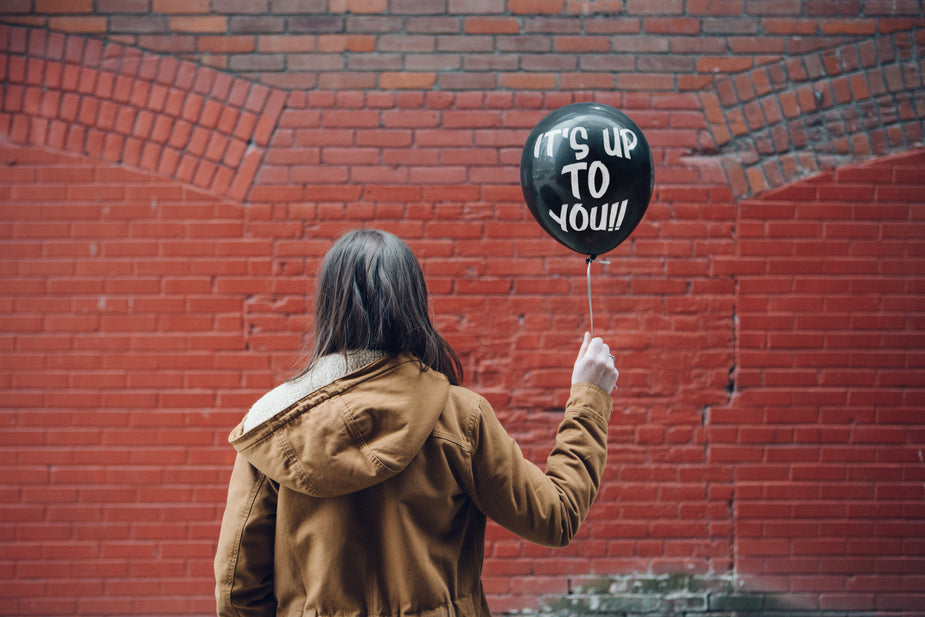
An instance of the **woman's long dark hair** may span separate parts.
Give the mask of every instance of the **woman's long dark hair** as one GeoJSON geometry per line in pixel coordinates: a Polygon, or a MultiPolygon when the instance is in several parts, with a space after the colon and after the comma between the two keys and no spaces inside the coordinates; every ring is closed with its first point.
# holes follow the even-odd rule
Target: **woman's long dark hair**
{"type": "Polygon", "coordinates": [[[309,362],[300,375],[310,370],[316,359],[329,354],[361,349],[378,350],[393,356],[406,352],[415,355],[423,366],[442,372],[454,386],[461,383],[463,374],[461,362],[452,347],[437,333],[429,318],[427,289],[421,267],[409,247],[395,235],[378,229],[349,231],[335,243],[324,258],[316,281],[316,294],[314,340],[309,362]]]}

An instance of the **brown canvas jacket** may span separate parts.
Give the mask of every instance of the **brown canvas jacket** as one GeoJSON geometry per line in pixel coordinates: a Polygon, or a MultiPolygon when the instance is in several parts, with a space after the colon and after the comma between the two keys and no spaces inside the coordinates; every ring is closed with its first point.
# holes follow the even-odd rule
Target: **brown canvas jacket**
{"type": "Polygon", "coordinates": [[[527,460],[499,422],[486,400],[465,388],[450,385],[443,374],[422,368],[415,357],[383,358],[316,391],[245,434],[239,424],[229,438],[238,453],[231,478],[215,561],[217,611],[219,616],[353,617],[490,615],[480,579],[487,516],[522,538],[547,546],[565,546],[574,537],[595,496],[605,464],[607,424],[613,406],[609,394],[591,384],[575,384],[544,472],[527,460]]]}

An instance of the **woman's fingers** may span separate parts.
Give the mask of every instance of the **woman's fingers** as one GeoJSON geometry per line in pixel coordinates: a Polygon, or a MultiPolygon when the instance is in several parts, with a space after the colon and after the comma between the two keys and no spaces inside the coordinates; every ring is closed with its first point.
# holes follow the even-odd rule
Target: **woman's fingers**
{"type": "Polygon", "coordinates": [[[601,338],[593,338],[589,340],[590,336],[587,332],[573,370],[572,383],[585,382],[594,384],[609,392],[614,388],[618,377],[618,372],[615,368],[609,346],[605,344],[601,338]]]}

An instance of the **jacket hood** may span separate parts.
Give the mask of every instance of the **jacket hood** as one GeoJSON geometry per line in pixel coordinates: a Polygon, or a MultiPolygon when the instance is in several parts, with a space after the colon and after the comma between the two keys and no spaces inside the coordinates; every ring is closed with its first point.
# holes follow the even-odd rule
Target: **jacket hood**
{"type": "Polygon", "coordinates": [[[275,481],[293,490],[317,497],[332,497],[356,492],[388,479],[403,470],[417,454],[434,428],[446,404],[450,387],[445,375],[430,369],[422,370],[417,357],[406,354],[392,358],[382,358],[315,391],[287,407],[255,428],[245,432],[242,423],[232,431],[228,441],[250,464],[275,481]]]}

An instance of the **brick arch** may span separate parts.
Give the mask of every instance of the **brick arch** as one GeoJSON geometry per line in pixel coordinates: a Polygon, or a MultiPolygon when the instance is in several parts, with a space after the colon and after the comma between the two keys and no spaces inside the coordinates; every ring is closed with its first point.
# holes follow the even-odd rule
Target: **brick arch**
{"type": "Polygon", "coordinates": [[[81,155],[130,167],[238,200],[245,199],[286,99],[287,94],[190,62],[92,38],[32,28],[0,25],[0,75],[3,89],[0,104],[0,134],[15,144],[38,146],[81,155]]]}
{"type": "Polygon", "coordinates": [[[700,94],[707,121],[733,194],[739,199],[777,188],[812,174],[880,156],[908,150],[923,142],[925,111],[925,89],[923,85],[923,32],[914,30],[857,41],[839,47],[781,60],[717,81],[714,88],[700,94]]]}

